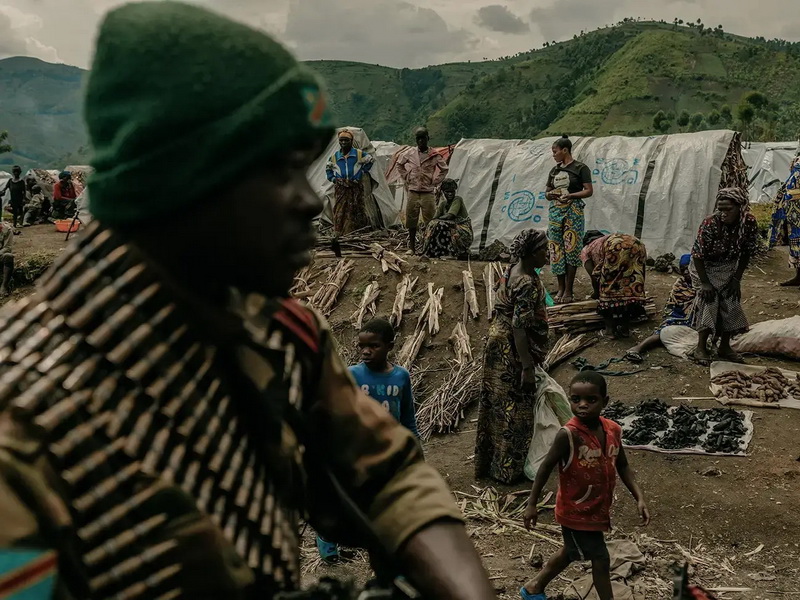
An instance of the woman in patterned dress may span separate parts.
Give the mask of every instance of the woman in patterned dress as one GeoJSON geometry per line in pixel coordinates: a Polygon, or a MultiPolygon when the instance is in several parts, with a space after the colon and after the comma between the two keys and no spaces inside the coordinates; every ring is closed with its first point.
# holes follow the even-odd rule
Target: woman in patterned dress
{"type": "Polygon", "coordinates": [[[776,208],[772,218],[773,222],[770,234],[770,247],[774,246],[783,240],[789,245],[790,258],[789,265],[795,272],[795,276],[779,285],[786,287],[800,286],[800,157],[796,157],[792,163],[790,175],[786,182],[781,186],[776,199],[776,208]]]}
{"type": "Polygon", "coordinates": [[[457,195],[457,181],[449,178],[441,182],[440,189],[443,197],[437,206],[434,219],[426,225],[422,254],[434,258],[445,256],[451,256],[457,258],[464,258],[468,256],[473,237],[473,232],[470,218],[462,198],[457,195]]]}
{"type": "Polygon", "coordinates": [[[620,233],[605,235],[598,231],[593,230],[586,233],[581,259],[591,278],[594,291],[592,297],[598,300],[597,312],[604,318],[607,335],[615,337],[628,337],[630,321],[644,316],[645,292],[645,264],[647,253],[644,244],[634,236],[620,233]]]}
{"type": "Polygon", "coordinates": [[[577,270],[581,263],[581,243],[584,233],[585,222],[584,215],[585,199],[593,195],[592,175],[588,166],[572,157],[572,143],[565,134],[552,145],[553,157],[557,164],[549,173],[546,188],[546,198],[550,201],[548,233],[551,270],[558,280],[558,291],[555,299],[555,303],[570,303],[574,300],[573,287],[577,270]]]}
{"type": "Polygon", "coordinates": [[[757,220],[750,211],[748,192],[740,188],[722,188],[717,195],[716,212],[702,221],[692,252],[690,271],[694,288],[698,291],[694,309],[699,338],[697,348],[689,354],[689,358],[706,365],[711,358],[707,342],[712,335],[719,340],[718,358],[735,362],[743,362],[742,357],[730,347],[731,337],[749,330],[749,324],[741,304],[741,279],[755,250],[757,241],[757,220]]]}
{"type": "Polygon", "coordinates": [[[483,359],[483,377],[480,400],[475,457],[476,478],[490,477],[502,483],[511,484],[521,479],[534,426],[535,388],[535,367],[543,363],[547,351],[548,329],[544,287],[536,271],[547,263],[547,238],[543,231],[527,230],[517,236],[511,246],[512,263],[497,285],[495,310],[483,359]]]}

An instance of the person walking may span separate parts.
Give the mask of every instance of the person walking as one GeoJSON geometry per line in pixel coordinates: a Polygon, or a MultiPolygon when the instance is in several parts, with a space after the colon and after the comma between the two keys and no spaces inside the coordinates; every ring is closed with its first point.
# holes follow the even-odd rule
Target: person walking
{"type": "Polygon", "coordinates": [[[546,197],[550,202],[548,232],[551,270],[558,280],[558,291],[554,299],[556,304],[574,302],[574,283],[577,270],[581,265],[581,254],[585,223],[584,214],[585,200],[593,195],[593,188],[591,172],[587,165],[574,159],[572,155],[572,141],[565,135],[552,144],[552,155],[557,164],[549,173],[546,189],[546,197]]]}

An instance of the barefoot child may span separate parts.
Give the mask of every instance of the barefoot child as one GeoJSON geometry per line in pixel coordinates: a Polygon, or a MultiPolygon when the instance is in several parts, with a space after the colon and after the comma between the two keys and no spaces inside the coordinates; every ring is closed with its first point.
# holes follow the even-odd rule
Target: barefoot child
{"type": "Polygon", "coordinates": [[[551,557],[536,578],[526,584],[520,591],[523,600],[546,600],[545,587],[574,561],[591,561],[594,585],[600,600],[613,600],[610,578],[610,560],[603,533],[610,529],[610,511],[617,473],[638,504],[638,510],[644,524],[649,524],[650,516],[641,491],[630,468],[621,443],[621,429],[618,424],[599,416],[609,401],[606,382],[602,375],[592,371],[583,371],[574,378],[570,386],[570,402],[574,417],[560,430],[548,455],[537,473],[524,516],[525,527],[530,530],[537,524],[537,504],[542,491],[553,469],[559,466],[559,485],[555,512],[556,520],[562,527],[564,545],[561,550],[551,557]]]}
{"type": "MultiPolygon", "coordinates": [[[[415,436],[419,437],[416,421],[415,406],[411,385],[410,374],[405,368],[388,362],[388,355],[394,346],[395,332],[388,320],[376,318],[365,324],[358,335],[358,343],[363,362],[348,368],[356,383],[364,392],[383,405],[397,421],[411,431],[415,436]]],[[[321,557],[325,562],[334,563],[339,561],[339,549],[337,544],[317,536],[317,546],[321,557]]]]}

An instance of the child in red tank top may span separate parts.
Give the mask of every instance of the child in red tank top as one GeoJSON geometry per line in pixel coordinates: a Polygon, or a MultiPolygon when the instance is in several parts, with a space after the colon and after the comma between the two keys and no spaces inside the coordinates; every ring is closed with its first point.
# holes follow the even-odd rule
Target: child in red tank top
{"type": "Polygon", "coordinates": [[[564,545],[559,552],[552,556],[537,577],[519,590],[523,600],[546,600],[545,587],[574,561],[591,560],[595,588],[601,600],[613,600],[610,578],[610,560],[603,533],[610,529],[610,511],[617,474],[636,500],[643,523],[649,525],[650,515],[641,491],[630,468],[622,446],[621,429],[618,424],[599,416],[609,401],[606,382],[603,376],[593,371],[583,371],[574,378],[570,386],[570,402],[574,416],[557,435],[551,450],[537,473],[524,516],[525,527],[530,530],[537,522],[537,505],[542,491],[553,469],[559,466],[559,484],[555,515],[557,521],[562,527],[564,545]]]}

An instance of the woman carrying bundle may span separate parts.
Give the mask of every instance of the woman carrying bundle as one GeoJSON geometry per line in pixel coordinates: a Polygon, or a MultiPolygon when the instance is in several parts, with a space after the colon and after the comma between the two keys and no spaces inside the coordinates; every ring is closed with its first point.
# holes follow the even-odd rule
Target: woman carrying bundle
{"type": "Polygon", "coordinates": [[[730,347],[730,338],[749,329],[749,324],[741,304],[741,279],[756,248],[757,236],[757,220],[750,211],[748,193],[740,188],[722,188],[717,194],[716,211],[702,222],[693,248],[690,269],[693,285],[697,292],[694,311],[699,338],[697,348],[689,354],[689,358],[706,365],[711,358],[707,342],[712,334],[720,339],[718,353],[719,358],[735,362],[743,362],[742,357],[730,347]]]}
{"type": "Polygon", "coordinates": [[[598,312],[604,319],[607,335],[615,337],[629,337],[629,321],[645,316],[645,264],[647,253],[644,244],[634,236],[619,233],[606,235],[596,230],[590,230],[584,237],[584,248],[580,256],[591,279],[593,288],[593,298],[598,300],[598,312]]]}
{"type": "Polygon", "coordinates": [[[548,329],[544,287],[536,271],[547,263],[547,237],[543,232],[530,229],[519,234],[510,245],[512,264],[497,284],[495,314],[490,328],[483,361],[483,377],[480,401],[475,456],[476,478],[490,477],[502,483],[511,484],[523,477],[525,461],[534,427],[534,411],[536,399],[536,366],[543,364],[547,351],[548,329]]]}
{"type": "Polygon", "coordinates": [[[422,251],[424,255],[434,258],[445,256],[452,256],[456,258],[463,258],[467,256],[472,243],[473,235],[470,219],[462,198],[456,195],[457,189],[457,181],[448,178],[441,183],[440,188],[442,195],[442,200],[438,203],[434,219],[426,227],[422,251]]]}

